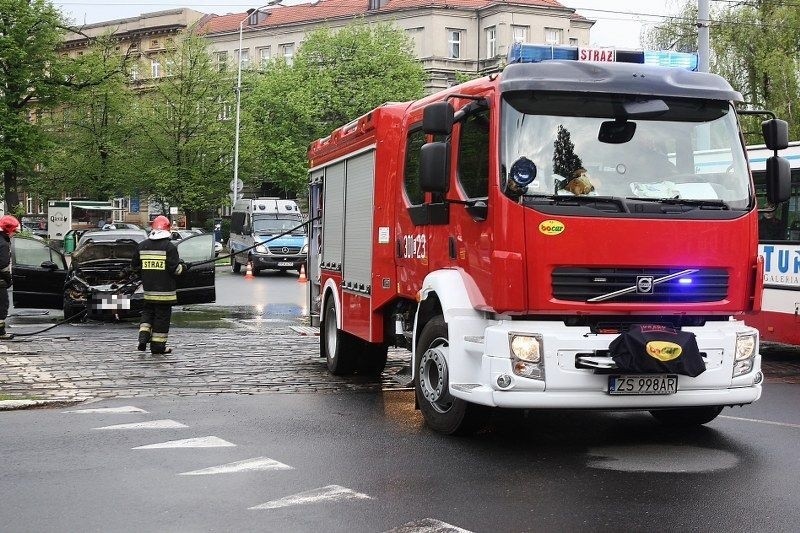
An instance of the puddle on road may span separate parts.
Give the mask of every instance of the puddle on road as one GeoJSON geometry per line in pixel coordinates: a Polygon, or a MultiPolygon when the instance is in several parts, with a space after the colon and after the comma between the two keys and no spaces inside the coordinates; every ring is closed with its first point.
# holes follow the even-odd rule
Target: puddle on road
{"type": "Polygon", "coordinates": [[[216,328],[233,329],[235,325],[223,319],[228,318],[228,312],[216,309],[201,309],[196,310],[177,310],[172,314],[171,323],[171,327],[182,328],[193,328],[197,327],[208,328],[216,328]]]}
{"type": "Polygon", "coordinates": [[[591,468],[629,472],[688,473],[696,473],[717,471],[733,468],[739,463],[738,457],[733,453],[721,450],[689,446],[663,445],[633,445],[629,446],[612,446],[592,449],[587,453],[592,457],[586,464],[591,468]]]}
{"type": "Polygon", "coordinates": [[[176,308],[172,316],[172,327],[195,328],[195,327],[232,329],[237,328],[237,324],[246,323],[296,322],[296,318],[305,317],[305,311],[303,307],[293,304],[263,304],[265,305],[251,306],[221,307],[176,308]]]}

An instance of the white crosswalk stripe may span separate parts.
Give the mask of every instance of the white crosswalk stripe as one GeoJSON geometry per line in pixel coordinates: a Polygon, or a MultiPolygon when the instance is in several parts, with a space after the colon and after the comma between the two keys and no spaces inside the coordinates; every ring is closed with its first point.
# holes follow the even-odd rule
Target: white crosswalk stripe
{"type": "Polygon", "coordinates": [[[426,518],[421,520],[410,522],[396,528],[387,531],[384,533],[471,533],[470,531],[432,518],[426,518]]]}
{"type": "Polygon", "coordinates": [[[329,485],[324,487],[303,492],[261,504],[250,508],[252,510],[276,509],[285,507],[318,503],[323,501],[328,502],[336,502],[357,499],[373,499],[369,496],[338,485],[329,485]]]}
{"type": "Polygon", "coordinates": [[[170,419],[163,419],[161,420],[157,420],[135,423],[117,424],[108,426],[92,428],[96,430],[122,430],[145,429],[175,429],[189,427],[184,424],[170,419]]]}
{"type": "Polygon", "coordinates": [[[153,444],[140,446],[131,449],[154,449],[187,448],[201,448],[224,447],[235,447],[236,445],[215,436],[202,437],[176,440],[153,444]]]}
{"type": "Polygon", "coordinates": [[[96,408],[92,408],[64,411],[64,413],[75,414],[102,414],[106,413],[111,414],[144,413],[148,413],[147,411],[133,406],[122,406],[120,407],[96,408]]]}
{"type": "Polygon", "coordinates": [[[472,533],[470,530],[461,528],[433,518],[424,518],[421,520],[417,520],[389,530],[383,533],[472,533]]]}
{"type": "Polygon", "coordinates": [[[184,472],[178,475],[205,475],[222,474],[243,472],[279,470],[293,470],[293,467],[287,465],[266,457],[259,457],[235,462],[188,472],[184,472]]]}

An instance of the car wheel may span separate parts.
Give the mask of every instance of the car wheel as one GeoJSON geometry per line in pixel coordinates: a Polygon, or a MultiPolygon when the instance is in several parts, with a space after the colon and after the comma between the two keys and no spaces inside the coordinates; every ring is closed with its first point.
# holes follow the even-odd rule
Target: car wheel
{"type": "Polygon", "coordinates": [[[346,333],[338,329],[335,303],[333,297],[329,297],[326,302],[321,335],[321,342],[328,369],[333,375],[347,375],[353,373],[356,363],[356,351],[352,337],[346,333]]]}
{"type": "Polygon", "coordinates": [[[650,413],[654,418],[663,424],[670,427],[689,427],[702,425],[711,422],[721,413],[723,406],[703,406],[701,407],[692,407],[673,409],[651,410],[650,413]]]}
{"type": "Polygon", "coordinates": [[[83,321],[85,318],[85,314],[82,315],[78,313],[85,311],[85,307],[81,306],[75,306],[66,302],[63,304],[64,320],[68,320],[72,323],[79,322],[83,321]]]}
{"type": "Polygon", "coordinates": [[[238,263],[235,259],[235,255],[231,254],[230,259],[231,273],[239,273],[241,270],[241,264],[238,263]]]}
{"type": "Polygon", "coordinates": [[[422,330],[416,347],[414,380],[416,399],[427,425],[437,432],[449,435],[460,434],[470,434],[480,429],[485,423],[489,411],[486,407],[473,404],[452,396],[449,391],[449,376],[447,355],[449,350],[448,329],[443,317],[439,315],[428,321],[422,330]]]}

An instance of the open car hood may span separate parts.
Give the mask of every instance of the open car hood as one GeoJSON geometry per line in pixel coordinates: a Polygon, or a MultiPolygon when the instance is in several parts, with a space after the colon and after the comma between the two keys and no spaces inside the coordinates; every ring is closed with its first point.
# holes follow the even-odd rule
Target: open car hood
{"type": "Polygon", "coordinates": [[[132,241],[116,241],[118,242],[87,243],[76,250],[72,255],[72,260],[73,266],[77,267],[90,262],[106,260],[119,261],[130,261],[139,244],[132,241]]]}

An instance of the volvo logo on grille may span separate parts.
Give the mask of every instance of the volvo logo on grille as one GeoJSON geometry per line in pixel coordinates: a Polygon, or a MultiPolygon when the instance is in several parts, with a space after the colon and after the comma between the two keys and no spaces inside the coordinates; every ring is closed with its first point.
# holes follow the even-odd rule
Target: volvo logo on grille
{"type": "Polygon", "coordinates": [[[283,247],[282,250],[283,253],[285,254],[289,252],[289,249],[287,247],[283,247]]]}
{"type": "Polygon", "coordinates": [[[652,276],[637,276],[636,285],[636,292],[642,294],[652,294],[653,292],[654,285],[652,276]]]}

